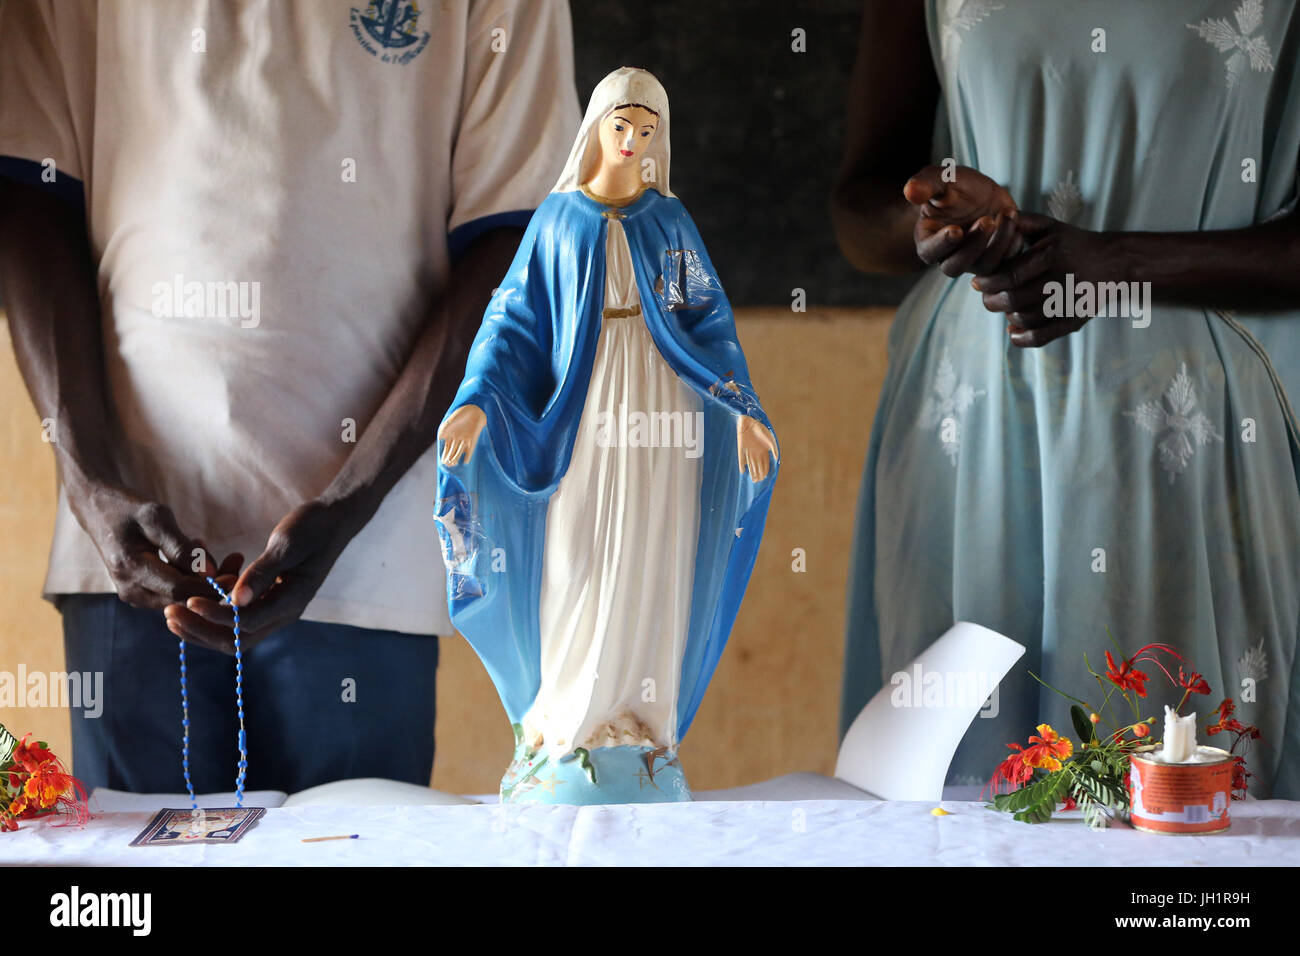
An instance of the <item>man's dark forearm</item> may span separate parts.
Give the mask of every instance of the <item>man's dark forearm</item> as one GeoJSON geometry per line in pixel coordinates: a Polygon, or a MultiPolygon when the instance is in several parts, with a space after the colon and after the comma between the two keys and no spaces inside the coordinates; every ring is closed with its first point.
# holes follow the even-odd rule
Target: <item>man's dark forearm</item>
{"type": "Polygon", "coordinates": [[[353,534],[373,515],[388,492],[433,443],[439,425],[462,380],[469,350],[493,290],[507,271],[523,232],[516,229],[497,229],[477,239],[455,265],[448,287],[436,302],[401,374],[363,433],[349,457],[321,498],[328,503],[343,502],[356,524],[353,534]]]}
{"type": "Polygon", "coordinates": [[[64,483],[77,487],[116,483],[120,480],[112,450],[111,416],[103,354],[101,314],[95,266],[82,211],[36,187],[0,178],[0,279],[18,366],[41,419],[54,421],[54,447],[64,483]]]}

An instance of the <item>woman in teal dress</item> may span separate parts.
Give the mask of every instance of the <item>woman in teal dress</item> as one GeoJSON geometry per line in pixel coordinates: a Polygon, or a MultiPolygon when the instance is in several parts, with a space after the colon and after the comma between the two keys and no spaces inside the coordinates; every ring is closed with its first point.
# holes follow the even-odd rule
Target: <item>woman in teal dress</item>
{"type": "MultiPolygon", "coordinates": [[[[1300,9],[1291,0],[913,0],[868,4],[851,95],[846,153],[833,204],[841,246],[856,266],[875,273],[931,264],[900,307],[889,337],[889,367],[870,439],[851,575],[842,731],[879,687],[958,619],[984,624],[1028,646],[985,719],[975,720],[949,770],[949,783],[983,782],[1000,760],[1042,720],[1070,728],[1063,702],[1026,675],[1029,670],[1065,690],[1086,691],[1085,651],[1096,668],[1112,634],[1128,650],[1157,640],[1176,646],[1208,680],[1214,696],[1192,698],[1201,718],[1226,695],[1237,699],[1239,717],[1263,731],[1248,757],[1255,795],[1300,799],[1300,681],[1295,654],[1300,611],[1300,444],[1289,395],[1300,396],[1300,223],[1295,212],[1300,144],[1300,9]],[[1106,282],[1136,283],[1132,302],[1112,301],[1106,315],[1058,315],[1053,289],[1118,292],[1106,282]]],[[[1155,714],[1163,701],[1158,673],[1150,683],[1155,714]]]]}

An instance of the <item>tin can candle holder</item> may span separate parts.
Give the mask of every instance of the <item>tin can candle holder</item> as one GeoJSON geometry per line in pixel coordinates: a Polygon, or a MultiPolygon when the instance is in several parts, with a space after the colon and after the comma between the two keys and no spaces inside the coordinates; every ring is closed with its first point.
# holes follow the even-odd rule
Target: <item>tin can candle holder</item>
{"type": "Polygon", "coordinates": [[[1195,760],[1176,763],[1166,762],[1160,758],[1161,748],[1153,745],[1130,755],[1130,779],[1132,791],[1131,822],[1136,829],[1158,833],[1187,834],[1210,834],[1226,831],[1229,827],[1229,807],[1231,802],[1232,758],[1228,752],[1216,747],[1198,746],[1195,760]]]}

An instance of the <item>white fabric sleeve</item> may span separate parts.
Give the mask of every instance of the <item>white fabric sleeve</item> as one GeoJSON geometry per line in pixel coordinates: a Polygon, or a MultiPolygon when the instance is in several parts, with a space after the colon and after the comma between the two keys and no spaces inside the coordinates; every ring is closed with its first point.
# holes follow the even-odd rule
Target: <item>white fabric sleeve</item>
{"type": "Polygon", "coordinates": [[[475,0],[470,9],[460,119],[452,157],[452,210],[448,225],[453,247],[468,245],[470,232],[485,230],[506,221],[522,226],[559,175],[580,119],[575,87],[571,22],[567,0],[531,0],[525,4],[508,0],[475,0]],[[510,215],[523,212],[522,222],[514,223],[510,215]]]}
{"type": "Polygon", "coordinates": [[[5,0],[0,5],[0,173],[52,186],[71,186],[79,192],[89,165],[89,150],[94,101],[95,36],[93,7],[78,0],[55,3],[50,0],[5,0]],[[48,167],[47,160],[53,160],[53,171],[42,174],[48,167]]]}

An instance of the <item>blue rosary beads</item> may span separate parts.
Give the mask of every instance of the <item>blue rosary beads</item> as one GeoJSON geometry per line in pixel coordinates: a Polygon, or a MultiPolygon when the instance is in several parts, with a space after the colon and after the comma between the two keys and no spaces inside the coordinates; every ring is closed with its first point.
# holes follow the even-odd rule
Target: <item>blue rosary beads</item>
{"type": "MultiPolygon", "coordinates": [[[[232,608],[234,619],[233,627],[236,667],[236,698],[239,722],[238,741],[239,759],[237,767],[236,788],[236,807],[241,808],[247,767],[246,735],[244,725],[244,708],[242,696],[242,656],[239,615],[238,608],[213,577],[205,578],[222,599],[222,603],[232,608]]],[[[193,811],[199,811],[189,768],[189,722],[186,655],[185,640],[180,640],[179,645],[180,677],[183,734],[182,763],[185,782],[193,811]]]]}

